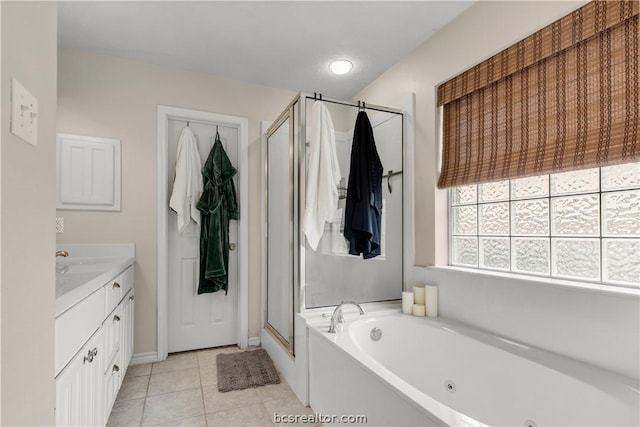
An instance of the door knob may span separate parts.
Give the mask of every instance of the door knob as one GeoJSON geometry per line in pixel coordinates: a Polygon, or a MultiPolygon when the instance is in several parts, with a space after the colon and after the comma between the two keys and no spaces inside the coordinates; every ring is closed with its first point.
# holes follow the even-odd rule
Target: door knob
{"type": "Polygon", "coordinates": [[[233,251],[234,250],[236,249],[236,244],[234,243],[230,243],[229,246],[229,250],[233,251]]]}

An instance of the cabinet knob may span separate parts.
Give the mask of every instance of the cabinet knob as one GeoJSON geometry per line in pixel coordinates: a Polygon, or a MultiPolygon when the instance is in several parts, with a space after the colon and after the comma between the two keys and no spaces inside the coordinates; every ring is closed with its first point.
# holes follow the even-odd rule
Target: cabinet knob
{"type": "Polygon", "coordinates": [[[116,364],[114,364],[112,370],[112,374],[116,374],[120,369],[118,365],[116,364]]]}
{"type": "Polygon", "coordinates": [[[118,282],[114,282],[113,285],[113,289],[119,289],[121,286],[118,282]]]}
{"type": "MultiPolygon", "coordinates": [[[[92,350],[89,350],[87,356],[84,356],[83,360],[83,364],[86,364],[87,362],[92,363],[94,358],[94,355],[92,350]]],[[[97,353],[97,348],[96,350],[96,355],[97,353]]]]}
{"type": "Polygon", "coordinates": [[[115,322],[117,322],[121,320],[120,316],[116,315],[114,315],[113,320],[115,322]]]}
{"type": "Polygon", "coordinates": [[[229,243],[229,250],[234,251],[236,248],[236,244],[234,243],[229,243]]]}
{"type": "Polygon", "coordinates": [[[92,355],[95,356],[97,356],[98,352],[98,349],[96,348],[95,347],[92,351],[92,355]]]}
{"type": "Polygon", "coordinates": [[[129,297],[129,300],[133,301],[134,300],[134,296],[133,295],[129,297]]]}

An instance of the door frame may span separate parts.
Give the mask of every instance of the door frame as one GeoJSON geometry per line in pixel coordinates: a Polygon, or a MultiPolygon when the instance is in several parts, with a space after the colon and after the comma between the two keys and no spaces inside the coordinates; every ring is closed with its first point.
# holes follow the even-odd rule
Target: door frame
{"type": "Polygon", "coordinates": [[[238,158],[238,180],[239,204],[241,211],[238,228],[238,347],[245,349],[248,345],[248,157],[248,119],[241,117],[161,105],[157,105],[157,112],[157,277],[157,357],[158,361],[166,360],[168,353],[169,329],[168,300],[168,205],[169,199],[168,176],[169,171],[168,158],[168,121],[171,119],[221,125],[238,128],[238,141],[239,145],[238,158]]]}

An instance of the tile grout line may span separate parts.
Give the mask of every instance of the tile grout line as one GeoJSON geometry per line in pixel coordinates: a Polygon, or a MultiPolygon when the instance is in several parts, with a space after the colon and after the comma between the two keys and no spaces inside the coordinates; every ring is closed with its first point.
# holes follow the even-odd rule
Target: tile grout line
{"type": "Polygon", "coordinates": [[[201,397],[202,401],[203,409],[203,413],[205,424],[206,427],[208,427],[208,420],[205,401],[204,400],[204,388],[202,384],[202,376],[200,363],[200,359],[197,353],[196,352],[196,356],[198,368],[198,377],[200,384],[201,397]]]}
{"type": "MultiPolygon", "coordinates": [[[[144,416],[148,398],[184,391],[198,389],[198,387],[190,388],[182,390],[169,391],[164,393],[161,393],[150,396],[149,394],[151,379],[152,375],[166,375],[192,369],[197,369],[197,372],[203,408],[203,414],[205,421],[205,425],[208,426],[207,414],[204,396],[204,387],[202,379],[202,375],[200,369],[202,367],[208,367],[217,366],[217,364],[212,364],[200,365],[200,358],[198,357],[198,353],[203,350],[195,351],[196,362],[196,366],[179,369],[174,369],[161,372],[154,372],[154,365],[160,362],[151,362],[151,366],[148,375],[136,375],[129,378],[131,379],[149,376],[143,398],[142,414],[138,423],[138,426],[143,426],[144,416]]],[[[258,394],[258,397],[261,404],[266,411],[262,400],[258,394]]],[[[123,400],[123,402],[133,400],[134,398],[123,400]]],[[[211,387],[216,386],[213,383],[211,387]]],[[[222,352],[215,354],[222,354],[222,352]]]]}
{"type": "MultiPolygon", "coordinates": [[[[172,393],[180,392],[189,390],[193,390],[198,388],[197,386],[185,388],[186,389],[175,390],[158,393],[153,395],[149,395],[149,392],[151,375],[147,375],[149,376],[149,381],[146,388],[146,394],[141,398],[161,396],[172,393]]],[[[170,374],[171,373],[184,371],[192,369],[196,369],[198,372],[198,378],[199,376],[199,369],[195,367],[190,368],[163,373],[157,374],[156,375],[170,374]]],[[[132,400],[137,398],[133,398],[125,399],[124,401],[132,400]]],[[[139,378],[143,376],[139,376],[134,378],[139,378]]],[[[137,397],[140,398],[142,397],[137,397]]]]}
{"type": "MultiPolygon", "coordinates": [[[[148,397],[154,397],[168,394],[173,393],[197,389],[197,387],[163,393],[158,394],[149,396],[149,390],[150,386],[151,378],[154,374],[153,369],[153,365],[159,362],[153,362],[152,364],[146,391],[145,398],[143,406],[143,413],[140,422],[139,426],[141,426],[144,419],[144,410],[146,407],[148,397]]],[[[169,371],[156,373],[155,375],[169,374],[186,370],[194,369],[194,366],[189,368],[172,370],[169,371]]],[[[198,363],[196,368],[198,372],[198,380],[200,381],[199,365],[198,363]]],[[[180,420],[172,420],[168,422],[179,421],[180,420]]],[[[195,360],[198,362],[197,355],[195,360]]],[[[206,416],[205,418],[205,424],[206,422],[206,416]]],[[[202,387],[201,392],[202,394],[202,387]]]]}
{"type": "Polygon", "coordinates": [[[145,398],[143,404],[142,413],[140,419],[139,426],[142,426],[144,417],[144,414],[147,402],[149,388],[150,386],[151,376],[153,372],[153,364],[152,364],[149,375],[149,377],[146,388],[145,393],[145,398]]]}

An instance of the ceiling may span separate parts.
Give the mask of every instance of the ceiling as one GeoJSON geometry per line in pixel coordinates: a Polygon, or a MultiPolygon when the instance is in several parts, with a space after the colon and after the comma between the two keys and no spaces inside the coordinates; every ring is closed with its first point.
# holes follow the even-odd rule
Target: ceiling
{"type": "Polygon", "coordinates": [[[227,78],[295,91],[318,92],[330,97],[350,98],[414,49],[474,2],[470,1],[376,1],[366,2],[344,1],[274,1],[114,2],[59,1],[59,47],[85,49],[100,53],[194,71],[199,71],[227,78]],[[328,69],[329,62],[339,58],[349,59],[355,66],[347,75],[332,75],[328,69]]]}

